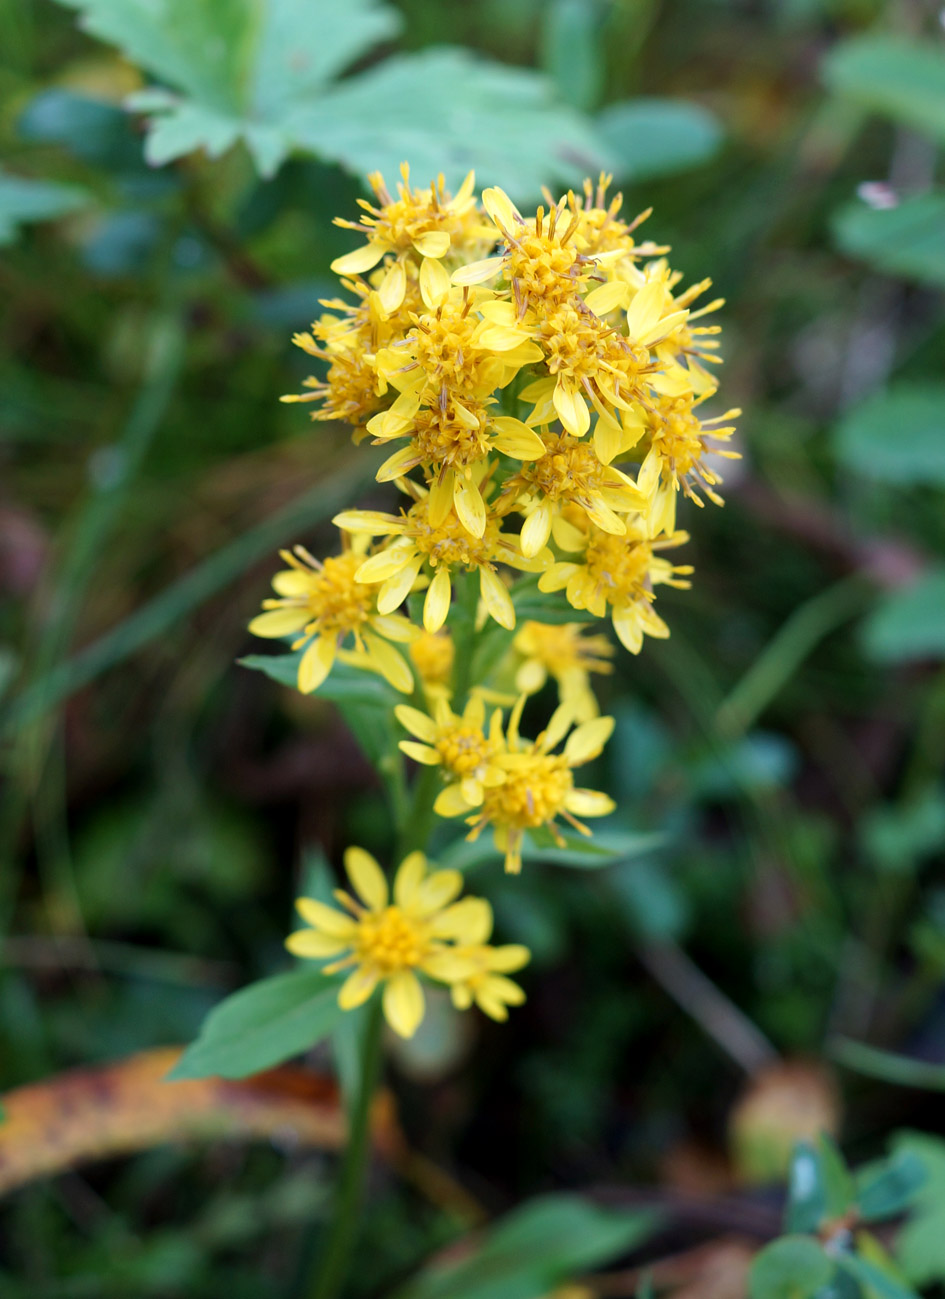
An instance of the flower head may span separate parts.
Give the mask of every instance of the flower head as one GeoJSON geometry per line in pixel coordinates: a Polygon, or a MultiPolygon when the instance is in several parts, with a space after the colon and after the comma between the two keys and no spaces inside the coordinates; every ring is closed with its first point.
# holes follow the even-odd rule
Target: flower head
{"type": "MultiPolygon", "coordinates": [[[[503,751],[496,755],[493,762],[506,773],[504,782],[484,787],[482,805],[466,820],[473,828],[468,838],[475,839],[487,825],[492,825],[496,847],[505,854],[506,871],[517,873],[521,868],[524,831],[546,827],[559,842],[563,842],[555,820],[560,816],[582,834],[591,833],[576,817],[608,815],[616,806],[605,793],[574,787],[573,770],[599,755],[613,730],[614,718],[599,717],[581,724],[569,734],[562,753],[552,752],[571,729],[574,714],[570,704],[560,705],[551,718],[547,729],[533,741],[523,741],[519,735],[519,721],[526,697],[522,695],[513,710],[504,737],[503,751]]],[[[442,791],[436,802],[436,811],[445,818],[470,812],[473,806],[464,796],[461,784],[442,791]]]]}
{"type": "Polygon", "coordinates": [[[589,633],[584,625],[576,623],[548,624],[528,620],[514,637],[513,648],[523,658],[516,675],[516,686],[520,692],[531,695],[541,690],[550,674],[557,683],[560,703],[570,705],[576,721],[587,721],[599,715],[599,708],[590,683],[590,673],[605,674],[612,672],[611,658],[615,650],[606,636],[589,633]]]}
{"type": "Polygon", "coordinates": [[[345,852],[345,866],[354,895],[342,889],[334,892],[344,911],[304,896],[295,905],[308,927],[289,936],[285,944],[294,955],[314,959],[332,958],[324,973],[350,971],[339,991],[339,1004],[346,1010],[362,1004],[383,983],[383,1010],[389,1025],[403,1037],[412,1037],[424,1016],[425,1000],[419,974],[449,984],[478,977],[480,962],[492,959],[479,953],[483,932],[491,933],[491,909],[483,899],[468,897],[458,902],[463,877],[455,870],[430,871],[424,854],[417,852],[406,857],[396,873],[392,893],[377,861],[363,849],[352,847],[345,852]],[[463,945],[476,950],[464,956],[463,945]]]}
{"type": "Polygon", "coordinates": [[[452,797],[452,790],[457,786],[469,807],[481,804],[485,788],[501,783],[506,779],[505,772],[494,760],[503,747],[501,710],[494,711],[487,733],[485,705],[480,694],[472,693],[461,716],[454,713],[444,697],[437,698],[431,716],[407,705],[400,705],[394,710],[398,720],[415,739],[400,741],[400,749],[420,764],[440,767],[442,774],[450,783],[441,796],[452,797]]]}
{"type": "Polygon", "coordinates": [[[481,910],[473,917],[461,943],[457,947],[457,957],[468,964],[468,973],[451,984],[450,989],[453,1004],[462,1011],[475,1004],[486,1014],[498,1022],[508,1019],[508,1007],[525,1002],[525,992],[507,975],[523,968],[530,960],[531,954],[528,948],[518,943],[495,947],[488,945],[493,923],[492,911],[489,907],[481,910]]]}
{"type": "Polygon", "coordinates": [[[312,693],[326,679],[336,659],[380,674],[396,689],[404,693],[414,690],[411,669],[390,641],[409,642],[417,632],[404,617],[378,612],[376,588],[357,579],[357,572],[364,560],[363,546],[355,544],[338,555],[318,561],[301,545],[279,553],[289,567],[273,576],[273,587],[279,597],[263,601],[264,611],[249,624],[249,631],[265,638],[279,638],[301,632],[292,649],[306,647],[299,663],[297,683],[301,693],[312,693]],[[354,641],[353,649],[344,648],[349,637],[354,641]]]}
{"type": "Polygon", "coordinates": [[[455,646],[450,632],[445,628],[436,633],[421,631],[408,647],[408,655],[429,699],[447,693],[452,675],[455,656],[455,646]]]}

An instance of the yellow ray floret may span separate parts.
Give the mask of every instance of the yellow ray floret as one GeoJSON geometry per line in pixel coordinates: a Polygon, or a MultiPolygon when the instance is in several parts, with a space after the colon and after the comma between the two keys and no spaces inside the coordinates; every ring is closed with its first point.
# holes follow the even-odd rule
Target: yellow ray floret
{"type": "MultiPolygon", "coordinates": [[[[482,805],[466,820],[473,827],[468,838],[475,839],[486,826],[492,826],[496,847],[505,854],[506,871],[515,873],[521,870],[524,831],[545,827],[563,844],[556,820],[560,816],[583,835],[591,832],[577,817],[600,817],[614,811],[615,804],[605,793],[574,787],[573,770],[599,755],[613,730],[614,718],[600,717],[580,724],[569,734],[562,753],[552,752],[568,733],[574,720],[571,704],[561,705],[554,713],[546,730],[533,742],[519,738],[519,722],[525,699],[522,695],[513,710],[504,737],[503,749],[492,761],[506,773],[504,782],[484,788],[482,805]]],[[[441,793],[436,805],[437,812],[446,817],[463,815],[473,810],[458,784],[441,793]]]]}
{"type": "Polygon", "coordinates": [[[481,696],[474,692],[461,715],[454,713],[445,698],[437,698],[431,715],[407,705],[399,705],[394,711],[401,724],[415,739],[399,742],[400,749],[421,764],[440,767],[443,776],[452,783],[440,795],[450,801],[455,782],[468,806],[481,805],[485,789],[505,781],[505,771],[493,761],[503,748],[501,710],[494,710],[487,733],[485,705],[481,696]]]}
{"type": "Polygon", "coordinates": [[[279,597],[263,601],[264,611],[248,625],[253,634],[268,638],[281,638],[300,633],[291,648],[305,648],[298,667],[298,690],[308,695],[325,681],[336,659],[381,675],[396,689],[407,694],[415,688],[411,668],[390,642],[410,643],[417,631],[403,616],[378,612],[376,587],[360,582],[355,574],[364,561],[364,545],[359,543],[321,562],[301,546],[279,553],[289,567],[273,576],[273,587],[279,597]],[[349,637],[353,640],[353,648],[344,647],[349,637]]]}
{"type": "Polygon", "coordinates": [[[404,859],[395,876],[392,893],[377,861],[363,849],[352,847],[345,852],[345,866],[353,893],[337,889],[335,895],[343,910],[309,898],[300,898],[295,905],[308,927],[289,936],[285,944],[295,956],[329,961],[324,973],[350,971],[339,991],[339,1004],[346,1010],[362,1005],[383,983],[383,1008],[388,1024],[406,1039],[415,1033],[424,1015],[425,1001],[420,975],[450,985],[480,979],[482,965],[495,959],[490,953],[505,950],[482,947],[492,928],[492,910],[483,899],[469,897],[456,901],[462,889],[462,876],[455,870],[430,871],[425,856],[417,851],[404,859]]]}

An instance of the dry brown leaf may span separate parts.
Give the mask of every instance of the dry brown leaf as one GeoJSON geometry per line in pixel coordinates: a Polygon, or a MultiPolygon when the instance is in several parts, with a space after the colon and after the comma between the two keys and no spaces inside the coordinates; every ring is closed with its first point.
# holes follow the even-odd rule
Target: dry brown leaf
{"type": "MultiPolygon", "coordinates": [[[[2,1098],[7,1120],[0,1125],[0,1194],[36,1178],[55,1174],[87,1161],[136,1152],[163,1143],[227,1137],[267,1138],[288,1145],[336,1151],[345,1142],[345,1120],[334,1079],[295,1067],[284,1067],[236,1081],[215,1078],[168,1082],[166,1076],[181,1054],[179,1047],[144,1051],[109,1066],[71,1071],[11,1092],[2,1098]]],[[[389,1155],[400,1146],[388,1097],[381,1095],[373,1117],[375,1141],[389,1155]]]]}

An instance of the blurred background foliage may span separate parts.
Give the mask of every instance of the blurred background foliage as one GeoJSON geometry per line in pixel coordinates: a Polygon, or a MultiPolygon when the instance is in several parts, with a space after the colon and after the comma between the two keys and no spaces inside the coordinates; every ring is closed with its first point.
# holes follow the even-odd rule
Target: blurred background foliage
{"type": "MultiPolygon", "coordinates": [[[[699,515],[693,591],[662,596],[673,639],[620,659],[603,701],[618,723],[601,778],[620,803],[613,832],[647,836],[648,850],[601,872],[535,866],[510,883],[490,863],[477,868],[505,939],[529,943],[528,1005],[503,1029],[437,1007],[414,1043],[397,1045],[393,1089],[413,1174],[378,1170],[353,1294],[382,1295],[468,1225],[549,1190],[580,1189],[664,1215],[642,1258],[658,1292],[741,1295],[749,1259],[780,1228],[780,1191],[793,1138],[832,1132],[856,1166],[884,1152],[897,1129],[916,1129],[931,1173],[894,1265],[883,1254],[830,1284],[830,1295],[894,1296],[945,1279],[945,1151],[941,1101],[945,1069],[945,378],[945,45],[938,6],[913,0],[400,0],[396,5],[312,0],[6,0],[0,8],[0,457],[0,661],[4,778],[0,823],[0,1086],[7,1090],[82,1066],[189,1039],[223,993],[285,966],[282,941],[301,874],[318,850],[333,862],[351,839],[384,853],[389,825],[369,767],[328,701],[303,698],[235,665],[280,544],[328,545],[332,512],[377,494],[344,429],[312,427],[277,394],[295,390],[308,365],[288,345],[329,287],[327,263],[351,245],[331,218],[352,213],[364,171],[410,160],[419,183],[441,168],[455,185],[469,165],[525,202],[606,168],[690,280],[710,273],[725,299],[723,395],[746,410],[724,510],[699,515]]],[[[289,1294],[304,1264],[305,1225],[323,1213],[333,1163],[302,1148],[223,1141],[161,1148],[16,1190],[0,1209],[0,1277],[4,1296],[289,1294]]],[[[759,1296],[825,1293],[821,1264],[790,1244],[755,1284],[759,1296]]],[[[515,1239],[554,1239],[556,1208],[540,1205],[515,1239]]],[[[431,1276],[409,1295],[466,1295],[460,1280],[431,1276]]],[[[636,1294],[637,1265],[610,1276],[600,1294],[636,1294]]],[[[601,1219],[602,1257],[637,1243],[601,1219]]],[[[534,1277],[487,1293],[537,1295],[534,1277]]],[[[593,1249],[568,1255],[567,1272],[599,1261],[593,1249]]]]}

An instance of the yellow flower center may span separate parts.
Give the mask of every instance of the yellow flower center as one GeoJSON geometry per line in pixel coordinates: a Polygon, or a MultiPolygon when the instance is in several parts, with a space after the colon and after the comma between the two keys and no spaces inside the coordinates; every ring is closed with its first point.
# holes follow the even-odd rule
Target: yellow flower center
{"type": "Polygon", "coordinates": [[[321,571],[311,573],[311,584],[305,600],[313,621],[317,622],[319,633],[323,635],[345,635],[351,632],[358,632],[373,612],[376,589],[355,581],[354,573],[364,561],[363,555],[349,552],[324,559],[321,571]]]}
{"type": "Polygon", "coordinates": [[[534,753],[527,756],[527,761],[508,769],[505,783],[486,789],[482,812],[484,818],[495,824],[517,829],[536,827],[552,820],[564,807],[564,800],[573,787],[573,777],[565,756],[534,753]]]}
{"type": "Polygon", "coordinates": [[[646,541],[611,535],[594,528],[588,543],[585,558],[586,569],[609,602],[619,604],[645,596],[649,589],[649,572],[653,557],[650,545],[646,541]]]}
{"type": "Polygon", "coordinates": [[[579,282],[583,260],[576,249],[567,242],[573,231],[570,221],[562,237],[556,230],[558,209],[551,209],[547,229],[543,222],[543,210],[539,207],[534,230],[517,230],[509,233],[513,236],[506,259],[505,276],[512,286],[515,299],[533,306],[540,302],[546,306],[566,301],[574,292],[579,282]]]}
{"type": "Polygon", "coordinates": [[[576,499],[599,496],[603,483],[605,471],[593,447],[566,433],[554,439],[546,438],[548,452],[539,459],[524,466],[519,476],[522,481],[552,500],[561,498],[576,499]]]}
{"type": "Polygon", "coordinates": [[[468,297],[461,303],[442,303],[435,312],[416,318],[416,330],[409,338],[408,351],[438,391],[444,388],[467,392],[482,389],[491,391],[497,379],[497,364],[493,355],[476,347],[474,339],[479,326],[478,318],[470,311],[470,301],[468,297]]]}
{"type": "Polygon", "coordinates": [[[544,624],[529,622],[523,628],[529,648],[526,652],[541,661],[552,675],[561,676],[576,669],[607,672],[611,669],[605,659],[611,652],[611,646],[606,637],[599,636],[583,637],[578,627],[570,624],[544,624]]]}
{"type": "Polygon", "coordinates": [[[426,935],[416,924],[411,922],[397,906],[391,905],[379,914],[369,914],[360,921],[357,941],[359,958],[362,963],[370,962],[379,966],[384,973],[390,973],[400,969],[416,967],[427,953],[426,935]]]}
{"type": "Polygon", "coordinates": [[[448,567],[459,564],[472,568],[490,565],[495,555],[499,536],[498,527],[493,519],[487,518],[484,534],[480,539],[468,534],[453,511],[441,524],[434,526],[429,521],[427,503],[424,499],[412,507],[407,516],[408,524],[405,534],[413,539],[418,550],[425,555],[432,567],[442,563],[448,567]]]}
{"type": "Polygon", "coordinates": [[[451,638],[448,634],[423,632],[419,637],[409,644],[408,650],[411,660],[425,683],[445,683],[449,678],[452,671],[455,654],[454,646],[451,638]]]}
{"type": "Polygon", "coordinates": [[[660,404],[659,418],[651,434],[651,444],[665,460],[669,462],[675,474],[681,477],[687,474],[702,457],[705,450],[701,425],[693,413],[691,407],[684,398],[664,402],[660,404]]]}
{"type": "Polygon", "coordinates": [[[473,410],[461,417],[452,403],[442,410],[438,404],[418,411],[414,419],[412,434],[417,453],[426,461],[464,468],[481,460],[489,448],[485,413],[480,410],[473,410]]]}
{"type": "Polygon", "coordinates": [[[456,774],[462,777],[473,773],[488,761],[495,748],[480,728],[461,724],[445,728],[436,742],[436,748],[443,765],[456,774]]]}

